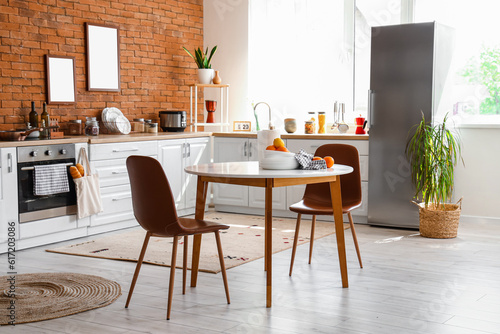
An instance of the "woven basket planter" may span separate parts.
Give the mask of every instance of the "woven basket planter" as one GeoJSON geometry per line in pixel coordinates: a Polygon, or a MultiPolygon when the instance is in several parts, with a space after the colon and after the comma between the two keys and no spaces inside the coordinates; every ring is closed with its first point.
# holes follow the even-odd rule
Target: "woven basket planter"
{"type": "Polygon", "coordinates": [[[461,204],[462,198],[455,204],[444,204],[444,211],[442,204],[437,209],[435,204],[429,204],[427,208],[425,208],[425,204],[413,202],[419,207],[419,212],[420,232],[421,236],[429,238],[438,238],[442,239],[449,238],[453,238],[457,237],[458,228],[461,211],[461,204]]]}

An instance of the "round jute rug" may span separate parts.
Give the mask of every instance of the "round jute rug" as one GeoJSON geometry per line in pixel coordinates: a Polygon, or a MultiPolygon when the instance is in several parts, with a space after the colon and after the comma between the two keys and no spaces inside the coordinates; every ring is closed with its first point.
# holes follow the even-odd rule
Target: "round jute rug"
{"type": "Polygon", "coordinates": [[[121,288],[119,284],[113,281],[97,276],[72,273],[34,273],[0,277],[0,324],[4,325],[25,323],[57,318],[109,305],[121,295],[121,288]]]}

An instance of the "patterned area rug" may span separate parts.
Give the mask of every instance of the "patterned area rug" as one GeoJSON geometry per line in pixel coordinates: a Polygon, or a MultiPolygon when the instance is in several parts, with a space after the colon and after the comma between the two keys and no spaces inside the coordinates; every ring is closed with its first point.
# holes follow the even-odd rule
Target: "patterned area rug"
{"type": "MultiPolygon", "coordinates": [[[[121,288],[119,284],[98,276],[70,273],[36,273],[32,274],[23,274],[0,277],[0,325],[13,325],[57,318],[109,305],[121,295],[121,288]]],[[[26,333],[31,332],[26,328],[26,333]]]]}
{"type": "MultiPolygon", "coordinates": [[[[221,231],[221,241],[227,269],[261,258],[264,254],[264,216],[259,216],[214,212],[210,212],[205,214],[205,219],[228,225],[230,229],[221,231]]],[[[66,254],[120,260],[137,261],[144,239],[145,233],[144,229],[139,228],[128,232],[113,235],[82,243],[47,250],[47,251],[66,254]]],[[[296,219],[282,218],[273,218],[273,253],[282,251],[292,247],[296,223],[296,219]]],[[[151,238],[145,256],[144,262],[164,266],[170,266],[172,243],[172,238],[151,238]]],[[[213,233],[203,235],[199,270],[205,272],[216,273],[220,272],[215,238],[213,233]]],[[[334,233],[335,228],[333,223],[321,222],[316,221],[315,240],[334,233]]],[[[311,221],[302,218],[298,244],[302,244],[309,241],[311,221]]],[[[179,241],[176,267],[181,268],[183,252],[183,237],[179,241]]],[[[190,269],[192,244],[192,235],[189,239],[188,265],[190,269]]],[[[344,224],[344,228],[348,228],[348,224],[344,224]]]]}

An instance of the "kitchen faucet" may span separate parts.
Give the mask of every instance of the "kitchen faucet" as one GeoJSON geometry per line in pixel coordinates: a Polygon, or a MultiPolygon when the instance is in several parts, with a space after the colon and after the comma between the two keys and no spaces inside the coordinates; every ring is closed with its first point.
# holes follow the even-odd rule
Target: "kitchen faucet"
{"type": "Polygon", "coordinates": [[[254,115],[256,115],[256,109],[259,104],[264,104],[268,107],[269,111],[269,130],[273,130],[274,128],[273,124],[272,126],[271,115],[271,107],[265,102],[258,102],[258,103],[254,105],[254,115]]]}

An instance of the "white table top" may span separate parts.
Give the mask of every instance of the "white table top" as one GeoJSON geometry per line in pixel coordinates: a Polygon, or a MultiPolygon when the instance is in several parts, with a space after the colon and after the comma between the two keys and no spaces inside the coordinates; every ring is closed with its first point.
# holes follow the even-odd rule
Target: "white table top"
{"type": "Polygon", "coordinates": [[[303,170],[299,169],[285,170],[271,170],[259,168],[259,161],[252,161],[248,162],[234,162],[216,163],[202,164],[189,166],[184,169],[187,173],[201,176],[218,177],[247,178],[287,178],[310,177],[341,175],[348,174],[354,171],[352,167],[344,165],[336,164],[331,168],[320,170],[303,170]]]}

